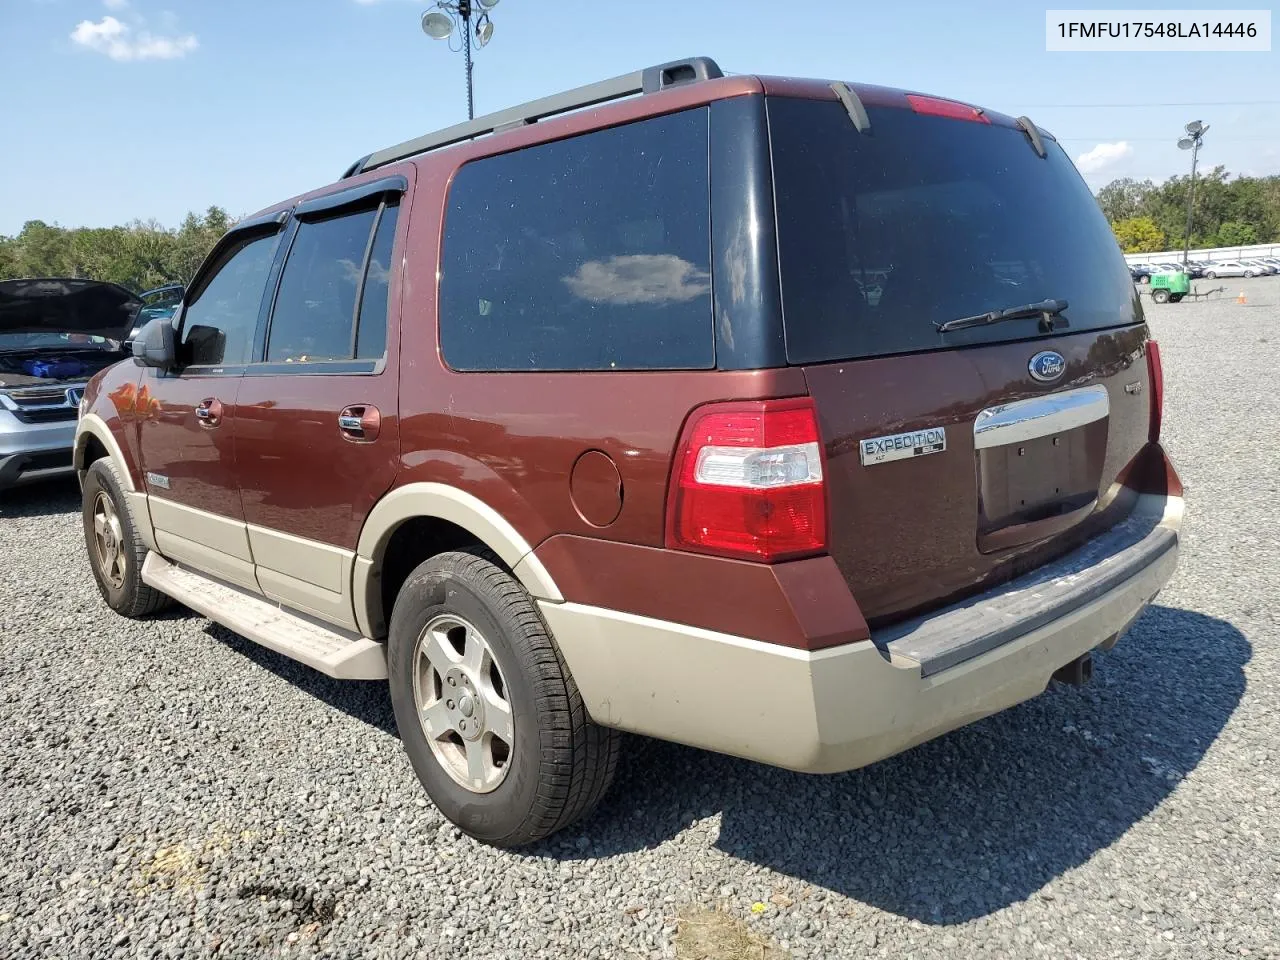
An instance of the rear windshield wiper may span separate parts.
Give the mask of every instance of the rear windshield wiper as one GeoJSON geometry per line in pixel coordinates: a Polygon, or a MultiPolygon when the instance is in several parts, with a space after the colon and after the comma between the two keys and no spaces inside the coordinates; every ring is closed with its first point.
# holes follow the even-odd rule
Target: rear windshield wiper
{"type": "Polygon", "coordinates": [[[1060,299],[1049,299],[1038,302],[1011,307],[978,315],[954,319],[935,325],[939,333],[997,323],[1003,321],[1040,316],[1042,329],[1046,332],[1051,332],[1054,327],[1054,319],[1067,309],[1068,301],[1060,299]]]}

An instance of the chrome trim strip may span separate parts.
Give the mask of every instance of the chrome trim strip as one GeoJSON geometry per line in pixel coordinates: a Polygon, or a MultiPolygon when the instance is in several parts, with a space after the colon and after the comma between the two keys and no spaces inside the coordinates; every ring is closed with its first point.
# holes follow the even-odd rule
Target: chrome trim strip
{"type": "Polygon", "coordinates": [[[1099,384],[995,406],[980,411],[974,422],[974,445],[977,450],[1031,440],[1076,428],[1109,417],[1109,395],[1105,386],[1099,384]]]}

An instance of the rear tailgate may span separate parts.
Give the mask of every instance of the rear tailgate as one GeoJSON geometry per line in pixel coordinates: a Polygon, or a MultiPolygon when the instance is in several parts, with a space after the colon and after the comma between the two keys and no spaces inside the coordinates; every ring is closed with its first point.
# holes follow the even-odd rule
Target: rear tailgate
{"type": "Polygon", "coordinates": [[[869,620],[880,622],[940,603],[979,585],[1034,550],[1047,559],[1078,543],[1076,527],[1092,512],[1118,474],[1146,443],[1149,419],[1147,371],[1143,354],[1144,326],[1105,336],[1089,333],[1037,342],[805,367],[806,380],[816,404],[827,457],[830,550],[869,620]],[[1028,357],[1048,347],[1065,356],[1069,373],[1057,392],[1047,391],[1028,376],[1028,357]],[[982,413],[1027,398],[1034,401],[975,442],[975,428],[1000,417],[982,413]],[[925,431],[924,443],[901,446],[876,463],[875,439],[925,431]],[[1040,408],[1034,400],[1065,397],[1087,401],[1040,408]],[[946,444],[939,453],[918,453],[929,442],[946,444]],[[1105,415],[1085,421],[1102,411],[1090,388],[1100,389],[1105,415]]]}
{"type": "Polygon", "coordinates": [[[1041,157],[1032,137],[1008,119],[956,105],[875,92],[868,100],[869,128],[860,132],[838,101],[768,98],[788,361],[803,367],[827,454],[830,549],[868,620],[881,624],[932,607],[1061,554],[1089,533],[1108,490],[1148,440],[1150,397],[1145,350],[1147,331],[1127,267],[1093,197],[1058,145],[1046,137],[1041,157]],[[1047,300],[1067,301],[1059,317],[1037,315],[939,332],[940,323],[1047,300]]]}

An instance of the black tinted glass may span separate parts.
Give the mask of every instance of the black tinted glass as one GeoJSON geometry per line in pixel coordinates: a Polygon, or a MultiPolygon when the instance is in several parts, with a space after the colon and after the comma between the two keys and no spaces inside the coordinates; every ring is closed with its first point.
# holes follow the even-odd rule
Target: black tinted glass
{"type": "Polygon", "coordinates": [[[351,358],[357,291],[376,208],[325,220],[301,223],[285,263],[270,323],[266,359],[270,361],[309,361],[351,358]]]}
{"type": "Polygon", "coordinates": [[[245,241],[234,250],[186,309],[182,323],[186,362],[195,365],[229,365],[246,363],[249,358],[266,283],[279,238],[277,233],[245,241]]]}
{"type": "Polygon", "coordinates": [[[361,303],[356,357],[362,359],[380,359],[385,354],[388,316],[388,299],[390,268],[398,211],[398,206],[389,206],[384,209],[376,234],[370,256],[361,303]]]}
{"type": "Polygon", "coordinates": [[[442,350],[449,365],[462,370],[582,370],[703,368],[715,365],[710,284],[706,109],[697,109],[479,160],[461,167],[450,190],[443,249],[439,315],[442,350]]]}
{"type": "Polygon", "coordinates": [[[871,134],[859,134],[840,103],[771,97],[768,104],[778,222],[779,252],[788,360],[798,363],[907,352],[1038,336],[1036,317],[941,334],[935,323],[1050,299],[1067,299],[1068,330],[1095,329],[1134,321],[1133,286],[1115,239],[1089,191],[1059,146],[1046,138],[1047,158],[1038,157],[1024,132],[998,125],[919,115],[905,109],[870,107],[871,134]]]}

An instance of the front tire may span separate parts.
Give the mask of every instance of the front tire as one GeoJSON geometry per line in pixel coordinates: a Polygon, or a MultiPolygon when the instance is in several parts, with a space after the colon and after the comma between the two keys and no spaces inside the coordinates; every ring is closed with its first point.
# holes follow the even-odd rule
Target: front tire
{"type": "Polygon", "coordinates": [[[1168,302],[1170,295],[1166,289],[1157,289],[1152,291],[1151,295],[1154,302],[1162,304],[1168,302]]]}
{"type": "Polygon", "coordinates": [[[116,612],[129,618],[140,618],[160,611],[174,603],[169,597],[144,583],[141,576],[142,565],[148,551],[140,537],[117,471],[112,461],[104,458],[94,462],[86,473],[82,490],[82,513],[84,533],[91,568],[103,599],[116,612]]]}
{"type": "Polygon", "coordinates": [[[487,551],[477,547],[474,552],[447,552],[425,561],[409,575],[395,602],[387,641],[391,698],[401,738],[417,777],[443,815],[476,840],[512,848],[540,840],[588,814],[606,793],[616,770],[620,734],[592,723],[574,681],[528,593],[487,551]]]}
{"type": "Polygon", "coordinates": [[[1207,271],[1204,275],[1206,279],[1212,280],[1217,279],[1217,274],[1212,271],[1207,271]]]}

